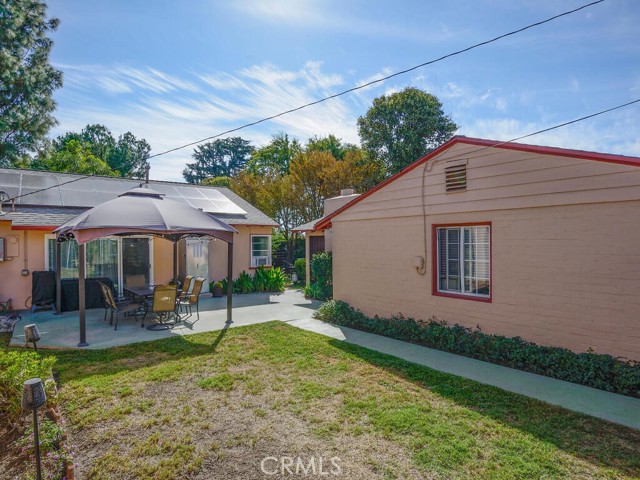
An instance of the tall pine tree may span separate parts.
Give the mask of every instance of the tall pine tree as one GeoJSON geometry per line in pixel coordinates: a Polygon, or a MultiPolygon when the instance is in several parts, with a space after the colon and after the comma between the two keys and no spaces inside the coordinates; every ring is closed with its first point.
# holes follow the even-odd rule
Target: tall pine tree
{"type": "Polygon", "coordinates": [[[51,114],[55,108],[55,103],[52,98],[53,91],[62,86],[62,73],[51,66],[49,62],[49,55],[53,42],[46,35],[57,28],[59,20],[46,18],[46,4],[38,1],[30,0],[0,0],[0,165],[8,165],[24,157],[27,153],[35,151],[38,144],[56,122],[51,114]]]}

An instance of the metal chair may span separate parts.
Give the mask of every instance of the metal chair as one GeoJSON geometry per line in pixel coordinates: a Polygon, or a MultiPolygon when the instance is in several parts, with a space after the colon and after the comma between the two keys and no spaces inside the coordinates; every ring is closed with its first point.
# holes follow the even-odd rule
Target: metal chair
{"type": "Polygon", "coordinates": [[[184,280],[184,282],[182,286],[182,291],[180,292],[179,299],[181,301],[186,300],[191,286],[192,281],[194,277],[193,275],[187,275],[184,280]]]}
{"type": "Polygon", "coordinates": [[[194,286],[191,292],[185,298],[180,300],[178,305],[181,310],[183,307],[189,311],[188,317],[192,316],[192,309],[195,304],[197,315],[197,320],[199,320],[199,298],[205,278],[201,277],[197,277],[194,282],[194,286]]]}
{"type": "MultiPolygon", "coordinates": [[[[116,302],[110,287],[102,282],[98,282],[102,291],[103,296],[105,303],[105,312],[104,321],[106,321],[107,312],[111,311],[110,325],[113,325],[114,312],[116,320],[114,330],[117,330],[119,317],[121,314],[125,315],[129,313],[137,311],[140,307],[139,303],[131,300],[127,300],[116,302]]],[[[142,326],[144,326],[144,318],[143,322],[142,326]]]]}
{"type": "Polygon", "coordinates": [[[177,289],[176,285],[157,285],[154,289],[154,293],[152,303],[145,313],[143,321],[148,313],[152,313],[156,315],[158,321],[155,325],[151,325],[148,329],[153,330],[170,329],[174,326],[176,322],[171,320],[171,315],[176,316],[177,306],[177,289]]]}

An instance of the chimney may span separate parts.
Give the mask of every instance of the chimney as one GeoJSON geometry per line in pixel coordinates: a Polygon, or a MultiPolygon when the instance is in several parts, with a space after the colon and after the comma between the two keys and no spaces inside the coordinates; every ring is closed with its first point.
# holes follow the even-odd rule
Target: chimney
{"type": "Polygon", "coordinates": [[[324,207],[324,216],[328,215],[332,213],[358,196],[353,189],[341,189],[340,196],[335,197],[331,198],[325,200],[324,207]]]}

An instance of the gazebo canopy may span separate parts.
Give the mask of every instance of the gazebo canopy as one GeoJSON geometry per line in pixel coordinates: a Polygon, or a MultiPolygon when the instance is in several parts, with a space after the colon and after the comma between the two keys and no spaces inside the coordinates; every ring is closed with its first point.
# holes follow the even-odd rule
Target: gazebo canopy
{"type": "Polygon", "coordinates": [[[88,210],[60,226],[54,231],[60,240],[73,237],[81,244],[103,237],[113,235],[131,235],[145,234],[164,237],[174,242],[185,236],[212,236],[229,243],[233,243],[234,228],[202,211],[170,199],[145,185],[128,191],[116,198],[88,210]]]}
{"type": "MultiPolygon", "coordinates": [[[[130,190],[111,200],[85,211],[54,230],[58,240],[56,251],[56,281],[57,289],[56,308],[60,311],[61,294],[60,271],[60,242],[73,238],[78,242],[79,268],[78,276],[80,335],[79,347],[87,346],[85,312],[85,243],[99,238],[114,235],[149,235],[162,237],[172,241],[174,245],[173,256],[174,280],[176,280],[177,268],[176,242],[183,237],[196,236],[209,236],[221,239],[228,244],[228,278],[231,279],[233,274],[233,234],[237,232],[234,228],[204,212],[188,205],[166,198],[160,193],[151,189],[146,184],[130,190]]],[[[227,322],[232,322],[232,282],[229,280],[227,290],[227,322]]]]}

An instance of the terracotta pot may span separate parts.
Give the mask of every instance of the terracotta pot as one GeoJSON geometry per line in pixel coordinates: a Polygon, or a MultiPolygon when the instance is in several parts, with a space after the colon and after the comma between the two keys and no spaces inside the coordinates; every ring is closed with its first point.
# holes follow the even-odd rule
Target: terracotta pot
{"type": "Polygon", "coordinates": [[[214,286],[213,289],[213,296],[216,297],[223,297],[224,295],[224,291],[222,287],[218,286],[214,286]]]}

